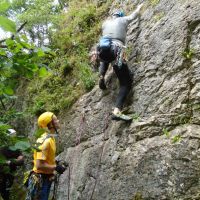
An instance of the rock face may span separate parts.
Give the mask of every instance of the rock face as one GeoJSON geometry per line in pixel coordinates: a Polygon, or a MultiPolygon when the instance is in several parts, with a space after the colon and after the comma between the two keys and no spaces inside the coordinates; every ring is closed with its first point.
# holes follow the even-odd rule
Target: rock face
{"type": "Polygon", "coordinates": [[[116,77],[111,75],[107,78],[108,90],[103,93],[97,86],[89,93],[83,96],[74,106],[70,113],[60,116],[62,124],[62,144],[64,151],[59,157],[69,162],[69,167],[60,179],[58,200],[134,200],[138,199],[151,200],[185,200],[200,199],[200,73],[200,0],[165,0],[159,1],[151,0],[145,3],[140,22],[136,21],[130,25],[127,40],[131,51],[128,64],[134,73],[134,81],[132,90],[125,106],[129,112],[134,113],[135,120],[131,123],[119,122],[112,121],[110,115],[118,91],[116,77]]]}

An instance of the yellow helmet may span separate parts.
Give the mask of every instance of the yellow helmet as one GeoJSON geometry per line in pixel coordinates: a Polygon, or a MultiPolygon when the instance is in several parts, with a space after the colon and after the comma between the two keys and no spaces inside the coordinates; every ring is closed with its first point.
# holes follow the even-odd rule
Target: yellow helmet
{"type": "Polygon", "coordinates": [[[52,116],[53,118],[54,113],[50,112],[44,112],[44,113],[40,115],[38,119],[38,123],[39,127],[43,128],[47,127],[47,126],[52,120],[52,116]]]}

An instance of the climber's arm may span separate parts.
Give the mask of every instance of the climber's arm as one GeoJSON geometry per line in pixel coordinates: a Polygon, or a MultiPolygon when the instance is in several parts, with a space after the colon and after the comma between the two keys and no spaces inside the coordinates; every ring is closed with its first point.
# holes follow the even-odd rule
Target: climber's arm
{"type": "Polygon", "coordinates": [[[141,8],[142,8],[143,4],[141,4],[136,8],[137,9],[133,11],[132,14],[129,15],[124,17],[124,19],[126,19],[129,23],[138,16],[141,8]]]}

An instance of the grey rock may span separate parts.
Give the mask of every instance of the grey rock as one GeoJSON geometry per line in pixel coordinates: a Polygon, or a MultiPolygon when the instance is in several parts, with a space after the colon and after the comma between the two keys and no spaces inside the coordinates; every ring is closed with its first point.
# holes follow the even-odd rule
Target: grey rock
{"type": "MultiPolygon", "coordinates": [[[[132,90],[125,106],[128,111],[140,116],[131,123],[112,121],[110,114],[117,94],[118,88],[116,77],[110,74],[107,78],[108,87],[107,92],[101,92],[97,86],[89,93],[81,97],[69,113],[64,113],[60,116],[62,124],[62,140],[61,145],[65,151],[58,156],[69,163],[69,169],[61,176],[59,188],[59,200],[67,199],[74,200],[132,200],[136,199],[153,200],[185,200],[200,199],[200,96],[200,53],[200,5],[199,0],[163,0],[154,5],[150,3],[154,1],[147,2],[140,22],[136,21],[131,24],[129,28],[127,46],[131,48],[131,53],[128,63],[134,74],[134,81],[132,90]]],[[[127,0],[124,4],[132,2],[127,0]]]]}

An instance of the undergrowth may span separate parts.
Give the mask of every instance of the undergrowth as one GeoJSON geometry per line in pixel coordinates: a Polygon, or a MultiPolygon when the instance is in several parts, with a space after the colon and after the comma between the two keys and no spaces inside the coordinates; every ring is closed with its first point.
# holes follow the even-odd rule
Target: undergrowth
{"type": "Polygon", "coordinates": [[[99,5],[85,0],[79,2],[77,7],[77,1],[70,1],[68,10],[60,16],[60,22],[56,28],[57,30],[54,35],[52,49],[57,49],[55,52],[56,56],[49,66],[50,74],[42,79],[35,77],[33,81],[31,81],[28,87],[28,111],[37,115],[47,110],[53,111],[57,113],[65,109],[65,110],[69,109],[78,98],[84,93],[89,91],[95,86],[96,76],[92,71],[89,62],[89,58],[88,54],[90,49],[98,40],[100,33],[102,20],[107,16],[112,1],[107,1],[99,5]]]}

